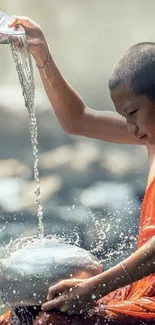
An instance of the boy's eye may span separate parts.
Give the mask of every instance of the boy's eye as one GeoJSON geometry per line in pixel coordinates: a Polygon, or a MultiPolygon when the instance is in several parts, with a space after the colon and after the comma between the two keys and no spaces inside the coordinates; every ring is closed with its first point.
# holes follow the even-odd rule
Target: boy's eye
{"type": "Polygon", "coordinates": [[[136,110],[132,111],[128,114],[131,115],[133,115],[138,111],[136,110]]]}

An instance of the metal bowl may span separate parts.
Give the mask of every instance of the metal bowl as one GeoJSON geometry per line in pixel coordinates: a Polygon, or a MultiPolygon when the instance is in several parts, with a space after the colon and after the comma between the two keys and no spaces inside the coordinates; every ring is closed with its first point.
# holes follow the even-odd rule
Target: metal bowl
{"type": "Polygon", "coordinates": [[[102,272],[102,267],[98,260],[89,252],[81,248],[68,244],[58,243],[54,243],[51,241],[41,240],[29,244],[22,248],[10,254],[10,256],[0,261],[0,288],[3,301],[12,306],[30,306],[41,305],[46,299],[48,287],[62,279],[74,277],[81,278],[87,278],[93,276],[102,272]]]}

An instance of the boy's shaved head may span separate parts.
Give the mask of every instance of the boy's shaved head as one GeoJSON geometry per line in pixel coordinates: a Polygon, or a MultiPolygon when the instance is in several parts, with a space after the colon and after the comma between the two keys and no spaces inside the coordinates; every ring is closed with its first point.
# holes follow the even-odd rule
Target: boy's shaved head
{"type": "Polygon", "coordinates": [[[115,65],[110,76],[108,85],[110,90],[114,90],[117,86],[121,86],[124,82],[128,82],[133,92],[138,95],[142,94],[147,96],[150,101],[155,101],[155,43],[151,42],[145,42],[143,43],[139,43],[129,48],[122,57],[115,65]]]}

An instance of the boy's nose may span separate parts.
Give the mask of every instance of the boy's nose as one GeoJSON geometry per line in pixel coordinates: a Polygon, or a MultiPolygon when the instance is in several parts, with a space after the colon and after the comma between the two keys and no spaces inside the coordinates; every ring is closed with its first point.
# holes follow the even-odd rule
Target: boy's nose
{"type": "Polygon", "coordinates": [[[132,122],[128,122],[127,120],[127,128],[128,132],[134,135],[136,135],[136,134],[138,130],[138,126],[134,123],[132,122]]]}

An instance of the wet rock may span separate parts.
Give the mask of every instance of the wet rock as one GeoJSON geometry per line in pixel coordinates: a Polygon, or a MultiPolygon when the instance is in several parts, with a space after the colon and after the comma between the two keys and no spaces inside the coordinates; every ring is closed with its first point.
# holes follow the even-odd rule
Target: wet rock
{"type": "Polygon", "coordinates": [[[100,151],[98,147],[92,142],[84,142],[76,141],[75,140],[74,145],[67,145],[59,147],[54,150],[50,152],[45,153],[40,156],[40,168],[43,169],[51,170],[57,168],[62,165],[66,165],[68,166],[75,171],[85,171],[88,167],[94,163],[98,162],[100,159],[100,151]]]}
{"type": "Polygon", "coordinates": [[[96,182],[90,187],[82,191],[80,198],[83,205],[88,207],[91,208],[102,208],[105,206],[107,206],[111,208],[115,211],[116,210],[121,209],[125,202],[130,200],[133,199],[135,194],[133,189],[131,185],[123,183],[118,184],[120,183],[102,182],[96,182]]]}
{"type": "Polygon", "coordinates": [[[121,178],[119,179],[127,178],[129,174],[131,178],[132,177],[131,175],[139,174],[140,173],[144,173],[144,176],[147,172],[147,154],[145,146],[123,146],[111,144],[108,148],[107,144],[106,147],[103,153],[101,160],[101,166],[106,170],[113,174],[114,177],[118,176],[121,178]]]}
{"type": "Polygon", "coordinates": [[[18,208],[20,204],[20,193],[25,183],[25,181],[20,178],[17,177],[15,178],[10,177],[6,178],[2,178],[1,176],[0,181],[0,207],[6,211],[16,211],[18,208]]]}
{"type": "Polygon", "coordinates": [[[26,179],[32,175],[32,173],[28,167],[22,163],[15,159],[3,159],[5,160],[0,160],[0,177],[4,178],[7,177],[20,177],[24,179],[26,179]]]}
{"type": "MultiPolygon", "coordinates": [[[[59,191],[62,185],[62,181],[59,175],[51,175],[49,176],[45,176],[40,179],[41,195],[41,201],[43,205],[47,201],[56,193],[59,191]]],[[[35,185],[34,181],[30,181],[30,182],[24,184],[20,193],[20,197],[19,199],[20,203],[18,209],[16,209],[16,211],[20,210],[24,210],[30,208],[32,209],[30,210],[36,211],[35,197],[34,193],[35,189],[35,185]]]]}
{"type": "Polygon", "coordinates": [[[99,167],[100,159],[100,151],[98,147],[93,143],[75,141],[74,145],[70,145],[62,146],[50,152],[45,153],[41,155],[40,160],[40,164],[39,164],[41,172],[44,171],[44,173],[49,173],[54,170],[58,174],[60,175],[63,180],[64,186],[66,188],[72,188],[80,186],[85,187],[92,183],[96,178],[100,177],[99,167]]]}
{"type": "MultiPolygon", "coordinates": [[[[35,203],[35,185],[34,181],[24,181],[23,179],[19,178],[14,178],[8,177],[10,178],[0,178],[0,205],[4,211],[13,212],[24,211],[28,209],[31,209],[32,211],[36,211],[37,207],[35,203]]],[[[60,177],[57,175],[51,175],[49,176],[45,176],[40,179],[41,191],[42,197],[41,195],[41,200],[42,204],[43,204],[55,195],[60,189],[62,185],[62,181],[60,177]]]]}
{"type": "Polygon", "coordinates": [[[39,163],[40,169],[45,170],[52,170],[57,168],[62,165],[67,165],[73,160],[74,148],[74,147],[70,145],[67,145],[56,148],[55,150],[48,152],[46,152],[40,155],[39,163]]]}

